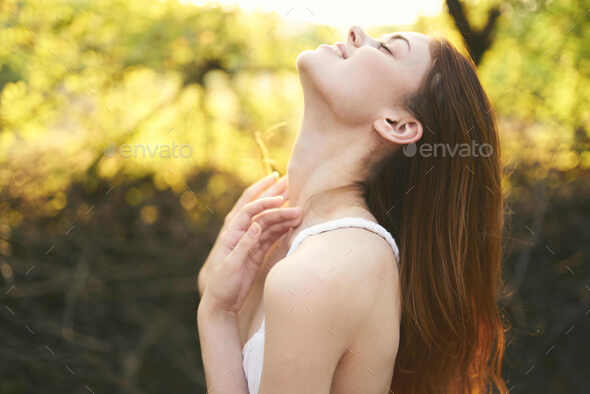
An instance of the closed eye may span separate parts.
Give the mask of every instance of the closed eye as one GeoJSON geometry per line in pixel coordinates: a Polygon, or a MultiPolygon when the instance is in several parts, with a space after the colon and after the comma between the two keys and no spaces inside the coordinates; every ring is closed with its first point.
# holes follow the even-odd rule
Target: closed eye
{"type": "Polygon", "coordinates": [[[393,56],[393,52],[382,42],[379,42],[379,46],[380,48],[384,48],[387,52],[393,56]]]}

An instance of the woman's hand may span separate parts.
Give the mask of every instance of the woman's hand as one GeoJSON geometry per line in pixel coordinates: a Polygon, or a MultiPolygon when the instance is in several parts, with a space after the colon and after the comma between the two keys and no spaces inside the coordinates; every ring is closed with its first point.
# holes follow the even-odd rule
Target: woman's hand
{"type": "Polygon", "coordinates": [[[235,243],[229,242],[225,242],[227,238],[222,235],[227,234],[227,230],[232,218],[248,203],[260,198],[276,196],[282,195],[284,199],[287,199],[287,176],[285,175],[277,180],[278,172],[273,172],[257,181],[244,190],[244,191],[234,206],[226,216],[218,237],[215,242],[205,262],[202,267],[198,277],[198,288],[201,295],[203,294],[209,271],[211,267],[217,265],[229,252],[235,243]]]}
{"type": "Polygon", "coordinates": [[[218,264],[212,266],[209,272],[208,282],[203,295],[203,300],[207,300],[209,307],[224,312],[236,313],[240,310],[257,274],[266,253],[272,244],[292,228],[298,225],[301,219],[301,209],[297,207],[280,208],[284,201],[282,195],[272,197],[263,197],[243,205],[239,211],[235,211],[227,223],[227,228],[220,236],[221,254],[225,256],[218,264]]]}

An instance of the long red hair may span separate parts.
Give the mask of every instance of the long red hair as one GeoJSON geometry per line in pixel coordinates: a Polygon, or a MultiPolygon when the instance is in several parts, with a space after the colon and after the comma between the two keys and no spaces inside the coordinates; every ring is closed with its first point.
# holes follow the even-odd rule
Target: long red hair
{"type": "Polygon", "coordinates": [[[400,247],[402,310],[400,341],[391,388],[393,392],[403,394],[442,393],[455,394],[496,392],[507,393],[506,385],[501,376],[501,367],[504,350],[505,332],[497,301],[503,285],[501,265],[501,239],[503,224],[500,149],[495,115],[479,80],[472,60],[459,52],[445,39],[433,39],[430,49],[433,61],[418,91],[406,100],[406,106],[423,125],[423,136],[414,148],[420,153],[424,143],[434,147],[444,144],[450,147],[480,147],[479,151],[454,155],[424,154],[409,155],[400,149],[374,164],[367,179],[358,182],[370,210],[380,223],[394,235],[400,247]],[[486,148],[483,156],[481,146],[486,148]]]}

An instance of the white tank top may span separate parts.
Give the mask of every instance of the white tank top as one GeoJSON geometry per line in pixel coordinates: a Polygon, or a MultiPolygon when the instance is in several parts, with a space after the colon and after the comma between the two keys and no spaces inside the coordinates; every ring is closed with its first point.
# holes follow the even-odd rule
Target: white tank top
{"type": "MultiPolygon", "coordinates": [[[[310,226],[301,231],[294,239],[286,256],[296,249],[299,244],[308,236],[339,228],[348,227],[361,227],[376,233],[385,239],[392,247],[398,265],[399,267],[399,252],[395,241],[391,234],[383,227],[377,223],[360,217],[345,217],[310,226]]],[[[243,361],[242,363],[248,384],[249,394],[257,394],[259,388],[263,364],[265,334],[264,330],[265,326],[265,317],[263,319],[260,327],[246,343],[242,350],[243,361]]]]}

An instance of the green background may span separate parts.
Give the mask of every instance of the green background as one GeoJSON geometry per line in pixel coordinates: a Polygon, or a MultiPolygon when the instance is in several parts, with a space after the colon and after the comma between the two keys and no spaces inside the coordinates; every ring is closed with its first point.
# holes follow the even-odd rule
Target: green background
{"type": "MultiPolygon", "coordinates": [[[[294,63],[298,52],[343,39],[342,34],[329,26],[308,25],[295,29],[278,14],[245,13],[236,9],[186,5],[173,1],[33,1],[2,0],[0,6],[0,393],[143,393],[188,392],[206,393],[194,316],[198,298],[195,278],[227,213],[245,187],[274,168],[284,173],[301,117],[302,97],[294,63]],[[173,145],[191,148],[175,153],[162,149],[173,145]],[[149,149],[131,151],[136,145],[149,149]]],[[[461,1],[472,32],[482,31],[492,15],[498,15],[478,66],[480,76],[498,114],[505,170],[506,218],[504,273],[506,288],[499,302],[510,327],[503,374],[512,393],[588,393],[590,338],[590,230],[590,1],[461,1]]],[[[476,50],[458,28],[457,18],[446,6],[439,16],[419,19],[413,26],[384,26],[366,30],[372,35],[404,29],[444,35],[461,48],[476,50]]]]}

